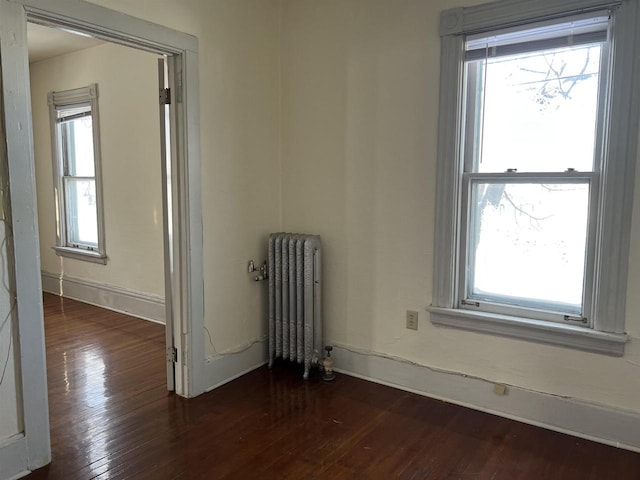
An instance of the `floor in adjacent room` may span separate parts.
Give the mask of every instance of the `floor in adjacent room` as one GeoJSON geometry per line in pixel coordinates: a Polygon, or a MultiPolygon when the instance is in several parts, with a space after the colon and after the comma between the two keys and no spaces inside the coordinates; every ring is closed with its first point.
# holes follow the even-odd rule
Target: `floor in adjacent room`
{"type": "Polygon", "coordinates": [[[604,480],[640,479],[640,455],[412,394],[343,375],[329,384],[316,377],[303,382],[300,371],[284,365],[256,370],[212,392],[187,401],[165,390],[164,326],[46,294],[44,300],[53,463],[27,477],[31,479],[264,479],[521,479],[604,480]]]}

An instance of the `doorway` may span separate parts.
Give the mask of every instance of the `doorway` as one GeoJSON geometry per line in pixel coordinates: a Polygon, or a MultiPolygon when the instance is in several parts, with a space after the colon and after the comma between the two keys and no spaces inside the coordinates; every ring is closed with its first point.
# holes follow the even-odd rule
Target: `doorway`
{"type": "MultiPolygon", "coordinates": [[[[167,347],[174,346],[171,310],[165,307],[165,297],[171,294],[171,284],[164,285],[170,252],[167,196],[162,193],[171,190],[163,174],[171,153],[170,128],[162,128],[158,110],[158,88],[169,87],[164,80],[167,57],[64,30],[28,23],[27,30],[29,52],[31,103],[43,291],[167,325],[167,347]],[[158,62],[162,65],[160,84],[158,62]],[[91,99],[87,105],[85,95],[91,99]]],[[[174,390],[174,362],[167,361],[167,389],[174,390]]],[[[169,106],[161,106],[162,120],[170,121],[169,106]]]]}
{"type": "MultiPolygon", "coordinates": [[[[112,29],[107,15],[100,15],[103,25],[98,28],[93,21],[90,26],[81,18],[67,17],[63,20],[53,12],[47,12],[34,8],[25,8],[25,20],[42,26],[70,32],[118,46],[132,47],[136,50],[164,57],[163,68],[157,69],[161,77],[157,87],[150,84],[149,89],[157,92],[159,87],[167,87],[173,90],[173,102],[169,105],[159,105],[162,132],[166,140],[160,142],[164,159],[162,165],[162,189],[164,217],[164,270],[168,368],[168,384],[181,396],[194,396],[202,391],[197,382],[198,358],[204,356],[197,342],[193,342],[191,334],[202,323],[201,303],[195,304],[201,296],[201,238],[193,236],[193,232],[201,231],[200,193],[198,173],[199,165],[197,135],[188,124],[197,123],[197,103],[197,81],[188,82],[189,63],[194,63],[195,58],[190,49],[177,48],[172,44],[159,45],[147,38],[159,32],[145,32],[134,26],[135,36],[121,31],[122,15],[117,15],[118,30],[112,29]],[[171,385],[171,369],[175,374],[175,385],[171,385]]],[[[196,40],[178,32],[173,32],[171,42],[182,43],[196,40]]],[[[55,2],[51,2],[46,8],[55,9],[55,2]]],[[[168,32],[160,32],[165,38],[168,32]]]]}
{"type": "Polygon", "coordinates": [[[204,392],[203,294],[202,273],[202,237],[199,146],[198,49],[195,37],[85,2],[62,0],[0,0],[0,41],[9,171],[10,196],[14,229],[18,341],[21,391],[17,395],[23,418],[23,433],[10,443],[0,448],[0,457],[13,458],[10,469],[17,472],[47,464],[50,459],[50,454],[43,333],[39,256],[33,254],[38,251],[38,231],[35,204],[35,191],[26,34],[26,20],[52,27],[65,28],[104,40],[138,48],[173,58],[171,73],[181,94],[174,107],[175,121],[176,154],[171,163],[169,196],[177,214],[172,219],[172,259],[170,270],[173,292],[171,308],[176,350],[176,394],[191,397],[204,392]]]}

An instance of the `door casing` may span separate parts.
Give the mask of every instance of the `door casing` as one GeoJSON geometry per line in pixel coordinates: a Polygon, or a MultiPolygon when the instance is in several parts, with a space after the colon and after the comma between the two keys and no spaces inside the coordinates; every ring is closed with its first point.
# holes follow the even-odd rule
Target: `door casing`
{"type": "Polygon", "coordinates": [[[27,21],[89,34],[108,41],[172,57],[174,88],[179,92],[175,106],[175,159],[171,168],[170,197],[176,206],[172,221],[171,247],[173,252],[170,274],[174,290],[169,321],[173,319],[174,341],[178,351],[176,367],[176,393],[187,398],[204,393],[203,294],[202,250],[202,219],[200,173],[198,47],[196,37],[80,0],[0,0],[0,47],[13,226],[16,288],[20,384],[24,432],[0,446],[0,461],[9,477],[44,466],[51,460],[49,433],[43,315],[37,218],[29,72],[26,30],[27,21]]]}

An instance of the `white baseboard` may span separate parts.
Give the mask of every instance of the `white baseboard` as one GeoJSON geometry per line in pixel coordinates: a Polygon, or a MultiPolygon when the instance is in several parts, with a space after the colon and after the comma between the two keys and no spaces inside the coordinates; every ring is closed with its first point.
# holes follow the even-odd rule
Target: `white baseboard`
{"type": "Polygon", "coordinates": [[[20,478],[30,473],[27,455],[27,446],[26,439],[23,434],[19,434],[5,440],[0,443],[0,479],[15,479],[20,478]]]}
{"type": "Polygon", "coordinates": [[[344,346],[334,345],[333,356],[337,371],[346,374],[415,393],[530,424],[633,451],[640,452],[640,415],[574,399],[542,393],[508,385],[507,395],[499,396],[494,393],[494,384],[488,381],[459,374],[435,370],[403,360],[344,346]]]}
{"type": "Polygon", "coordinates": [[[205,365],[205,385],[211,385],[204,390],[208,392],[233,380],[255,369],[260,367],[268,362],[267,345],[264,341],[258,341],[240,352],[219,355],[207,359],[205,365]]]}
{"type": "Polygon", "coordinates": [[[45,272],[42,272],[42,285],[43,291],[122,313],[159,323],[165,324],[165,307],[164,298],[160,296],[139,292],[123,288],[82,279],[45,272]]]}

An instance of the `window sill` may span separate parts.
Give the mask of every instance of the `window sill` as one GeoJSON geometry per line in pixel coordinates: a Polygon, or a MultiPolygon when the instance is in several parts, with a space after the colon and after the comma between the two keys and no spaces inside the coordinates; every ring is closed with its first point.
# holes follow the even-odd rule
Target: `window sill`
{"type": "Polygon", "coordinates": [[[54,246],[53,248],[58,256],[61,256],[74,259],[79,260],[106,265],[107,261],[107,255],[99,253],[75,248],[54,246]]]}
{"type": "Polygon", "coordinates": [[[432,325],[454,328],[532,341],[614,356],[622,356],[628,338],[626,334],[618,334],[595,331],[587,328],[530,319],[525,319],[503,315],[457,309],[436,307],[431,306],[426,308],[430,312],[432,325]]]}

